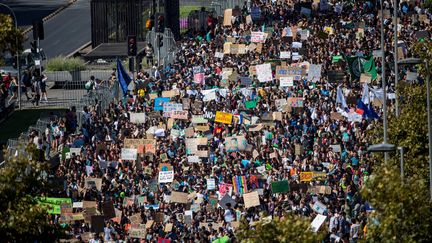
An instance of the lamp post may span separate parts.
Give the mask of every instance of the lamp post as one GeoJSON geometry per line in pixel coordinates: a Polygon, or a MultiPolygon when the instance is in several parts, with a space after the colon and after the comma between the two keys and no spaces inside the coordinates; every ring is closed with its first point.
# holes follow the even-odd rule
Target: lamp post
{"type": "Polygon", "coordinates": [[[430,108],[431,110],[430,99],[430,73],[428,63],[428,61],[423,61],[419,58],[407,58],[402,60],[398,61],[398,65],[410,65],[425,64],[426,71],[426,75],[427,97],[427,110],[428,132],[428,136],[429,142],[428,140],[429,148],[429,174],[430,186],[429,184],[430,192],[430,197],[432,200],[432,140],[431,117],[431,113],[430,108]]]}
{"type": "MultiPolygon", "coordinates": [[[[20,67],[20,54],[18,50],[17,49],[16,56],[17,72],[18,90],[18,108],[21,109],[21,86],[20,67]]],[[[8,5],[1,3],[0,2],[0,6],[2,6],[8,9],[11,13],[14,19],[15,26],[15,30],[18,31],[18,25],[16,16],[14,12],[8,5]]],[[[18,37],[16,37],[16,44],[18,48],[18,37]]]]}
{"type": "MultiPolygon", "coordinates": [[[[397,52],[398,48],[397,43],[398,45],[398,32],[397,34],[398,28],[397,24],[398,8],[398,0],[394,0],[393,5],[393,14],[394,34],[394,62],[395,82],[395,86],[396,90],[398,86],[398,81],[399,77],[398,72],[398,63],[397,65],[398,58],[398,54],[397,52]]],[[[399,117],[400,112],[399,107],[399,101],[397,91],[397,89],[395,93],[396,98],[395,103],[395,111],[396,117],[399,117]]]]}
{"type": "MultiPolygon", "coordinates": [[[[388,139],[387,130],[388,125],[387,122],[387,102],[386,87],[385,66],[385,58],[384,31],[384,27],[383,6],[383,0],[381,0],[380,4],[381,16],[381,26],[380,30],[381,34],[381,44],[380,42],[381,47],[382,61],[381,65],[382,73],[381,77],[382,81],[382,86],[384,99],[383,106],[383,127],[384,131],[383,135],[384,139],[383,144],[387,144],[387,137],[388,139]]],[[[388,160],[388,152],[384,152],[384,158],[386,164],[388,160]]]]}
{"type": "Polygon", "coordinates": [[[397,149],[399,150],[400,154],[400,166],[401,180],[403,180],[404,176],[404,147],[398,147],[397,149]]]}

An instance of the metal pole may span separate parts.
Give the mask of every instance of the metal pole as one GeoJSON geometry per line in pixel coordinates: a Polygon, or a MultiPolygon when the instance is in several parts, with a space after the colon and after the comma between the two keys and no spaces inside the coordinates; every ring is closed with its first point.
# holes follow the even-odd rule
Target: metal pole
{"type": "Polygon", "coordinates": [[[402,147],[398,147],[398,148],[400,152],[400,169],[401,179],[403,182],[404,176],[404,148],[402,147]]]}
{"type": "MultiPolygon", "coordinates": [[[[16,56],[17,72],[18,91],[18,109],[21,109],[21,87],[20,62],[20,54],[19,50],[17,50],[16,56]]],[[[3,6],[8,9],[11,13],[14,19],[15,26],[15,30],[18,31],[18,27],[17,20],[16,16],[14,12],[8,5],[1,3],[0,2],[0,6],[3,6]]],[[[16,39],[16,45],[18,49],[18,47],[18,36],[16,39]]]]}
{"type": "MultiPolygon", "coordinates": [[[[39,60],[39,73],[42,78],[42,65],[41,61],[42,61],[38,56],[39,60]]],[[[37,48],[36,53],[39,54],[40,50],[39,52],[40,48],[40,39],[38,36],[37,43],[37,48]]]]}
{"type": "MultiPolygon", "coordinates": [[[[383,117],[384,137],[384,143],[387,143],[387,103],[386,105],[387,97],[386,87],[385,66],[385,51],[384,46],[385,48],[384,41],[384,27],[383,6],[383,0],[381,0],[381,40],[382,60],[382,65],[381,63],[382,69],[382,85],[384,98],[383,105],[383,117]]],[[[385,152],[384,155],[385,163],[387,163],[388,159],[388,152],[385,152]]]]}
{"type": "Polygon", "coordinates": [[[397,90],[398,86],[398,63],[397,65],[398,58],[398,54],[397,52],[398,48],[397,44],[398,44],[397,24],[398,8],[398,0],[394,0],[393,14],[394,30],[394,62],[395,82],[395,90],[396,88],[395,97],[395,111],[396,117],[399,117],[400,113],[399,106],[399,99],[397,90]]]}
{"type": "Polygon", "coordinates": [[[430,108],[431,110],[430,101],[430,75],[429,71],[428,60],[425,60],[426,71],[426,75],[427,95],[427,110],[428,128],[429,148],[429,169],[430,189],[430,198],[432,201],[432,137],[431,118],[431,113],[430,108]]]}

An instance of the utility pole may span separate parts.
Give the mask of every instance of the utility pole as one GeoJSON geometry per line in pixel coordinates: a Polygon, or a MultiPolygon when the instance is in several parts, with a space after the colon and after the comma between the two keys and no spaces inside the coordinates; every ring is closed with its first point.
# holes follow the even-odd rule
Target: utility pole
{"type": "MultiPolygon", "coordinates": [[[[387,130],[387,125],[388,127],[387,120],[387,96],[386,87],[385,66],[385,54],[384,33],[384,26],[383,5],[383,0],[381,0],[380,4],[381,10],[381,37],[382,65],[381,63],[382,69],[382,76],[381,74],[382,82],[382,86],[384,98],[383,105],[383,117],[384,139],[384,143],[387,144],[387,137],[388,139],[387,130]]],[[[388,161],[388,152],[385,152],[384,155],[385,163],[389,162],[388,161]]]]}
{"type": "Polygon", "coordinates": [[[398,0],[394,0],[393,13],[394,33],[394,62],[395,82],[395,90],[396,88],[395,95],[395,111],[396,117],[399,117],[400,113],[399,106],[399,99],[397,90],[398,86],[398,78],[399,80],[398,73],[398,63],[397,65],[398,57],[398,25],[397,21],[398,11],[398,0]]]}

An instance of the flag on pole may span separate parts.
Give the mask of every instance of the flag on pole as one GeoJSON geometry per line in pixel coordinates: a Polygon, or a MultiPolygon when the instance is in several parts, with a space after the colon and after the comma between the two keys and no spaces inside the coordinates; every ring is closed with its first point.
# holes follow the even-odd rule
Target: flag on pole
{"type": "Polygon", "coordinates": [[[130,84],[131,80],[130,76],[127,73],[123,67],[119,59],[117,59],[117,79],[120,85],[123,92],[123,95],[126,95],[128,90],[128,85],[130,84]]]}
{"type": "Polygon", "coordinates": [[[369,87],[368,87],[367,83],[364,83],[363,88],[361,101],[365,104],[366,104],[366,105],[370,103],[369,87]]]}
{"type": "Polygon", "coordinates": [[[337,103],[341,103],[343,109],[347,109],[348,107],[346,103],[346,101],[343,94],[342,90],[340,86],[338,86],[337,91],[337,97],[336,101],[337,103]]]}
{"type": "Polygon", "coordinates": [[[377,75],[377,73],[375,64],[374,60],[373,55],[371,55],[364,58],[365,61],[361,63],[363,63],[363,69],[362,71],[371,75],[371,79],[374,80],[376,79],[377,75]]]}

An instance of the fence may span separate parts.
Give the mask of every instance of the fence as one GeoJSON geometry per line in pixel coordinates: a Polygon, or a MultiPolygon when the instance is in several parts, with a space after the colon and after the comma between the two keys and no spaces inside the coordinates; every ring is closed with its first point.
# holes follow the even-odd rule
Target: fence
{"type": "MultiPolygon", "coordinates": [[[[84,84],[71,81],[64,84],[68,88],[76,88],[73,94],[77,96],[64,98],[68,100],[63,105],[66,107],[75,106],[77,110],[77,116],[78,126],[81,127],[83,111],[84,107],[98,104],[100,108],[98,111],[101,112],[108,108],[110,103],[118,97],[118,85],[111,85],[108,83],[104,83],[95,89],[88,91],[81,89],[84,84]]],[[[26,145],[29,141],[29,134],[33,131],[37,131],[41,134],[45,132],[46,127],[51,124],[50,117],[43,115],[38,120],[35,125],[30,126],[27,131],[22,133],[18,138],[12,138],[7,141],[7,154],[4,156],[13,156],[17,153],[25,153],[24,147],[19,147],[19,145],[26,145]]]]}
{"type": "Polygon", "coordinates": [[[171,55],[172,57],[177,50],[176,42],[173,34],[169,28],[165,28],[165,32],[163,34],[161,33],[158,34],[163,36],[163,44],[160,48],[158,42],[157,33],[153,30],[148,32],[147,35],[146,40],[151,43],[154,49],[155,49],[156,59],[159,57],[161,61],[160,65],[163,64],[164,66],[173,61],[175,61],[171,58],[167,58],[167,56],[171,55]]]}
{"type": "Polygon", "coordinates": [[[89,80],[91,76],[95,76],[95,77],[103,80],[108,79],[109,79],[113,71],[111,70],[84,70],[82,71],[78,70],[76,71],[45,71],[44,73],[47,77],[49,82],[50,81],[56,81],[54,82],[61,81],[85,81],[89,80]]]}

